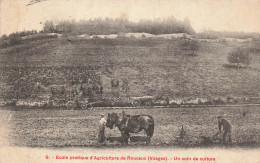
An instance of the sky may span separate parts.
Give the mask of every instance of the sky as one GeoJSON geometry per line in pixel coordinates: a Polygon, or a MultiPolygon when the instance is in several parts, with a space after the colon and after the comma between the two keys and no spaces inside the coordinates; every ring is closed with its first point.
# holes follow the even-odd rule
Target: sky
{"type": "Polygon", "coordinates": [[[57,22],[63,20],[70,20],[74,19],[78,21],[82,19],[87,19],[100,17],[104,18],[106,17],[115,18],[126,17],[131,21],[137,22],[141,19],[147,19],[166,18],[173,15],[178,20],[184,20],[185,17],[188,17],[192,26],[196,32],[200,32],[206,30],[246,32],[260,32],[260,0],[44,0],[40,2],[29,5],[26,5],[32,0],[0,0],[0,35],[5,34],[9,34],[13,32],[25,30],[41,30],[44,22],[50,20],[57,22]]]}

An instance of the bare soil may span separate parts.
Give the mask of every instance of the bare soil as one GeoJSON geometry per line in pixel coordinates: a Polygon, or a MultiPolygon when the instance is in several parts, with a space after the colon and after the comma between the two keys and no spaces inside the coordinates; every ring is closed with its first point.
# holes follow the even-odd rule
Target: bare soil
{"type": "MultiPolygon", "coordinates": [[[[97,138],[99,119],[101,113],[105,114],[113,112],[119,113],[123,112],[121,108],[114,109],[108,108],[95,108],[92,110],[44,110],[40,109],[30,110],[25,109],[17,111],[3,108],[0,112],[1,128],[5,129],[1,134],[1,144],[6,144],[13,146],[44,147],[98,147],[102,146],[113,147],[120,147],[121,143],[117,139],[121,138],[118,129],[112,129],[106,128],[105,135],[109,140],[104,144],[97,143],[97,138]]],[[[232,137],[233,141],[232,145],[227,145],[227,147],[239,146],[248,147],[259,147],[260,143],[259,134],[260,136],[260,113],[259,106],[255,107],[219,107],[197,108],[141,108],[125,109],[126,113],[131,115],[142,114],[148,114],[153,116],[155,121],[155,129],[154,136],[152,137],[150,146],[163,146],[188,147],[203,146],[201,136],[207,137],[211,137],[218,131],[217,120],[217,115],[223,115],[229,121],[232,126],[232,137]],[[178,138],[180,135],[182,125],[185,132],[184,137],[180,142],[178,138]],[[246,116],[243,115],[243,112],[247,112],[246,116]]],[[[142,146],[145,144],[143,140],[145,135],[144,131],[137,134],[131,134],[131,141],[129,147],[134,146],[142,146]]],[[[216,146],[224,146],[221,144],[215,143],[216,146]]]]}

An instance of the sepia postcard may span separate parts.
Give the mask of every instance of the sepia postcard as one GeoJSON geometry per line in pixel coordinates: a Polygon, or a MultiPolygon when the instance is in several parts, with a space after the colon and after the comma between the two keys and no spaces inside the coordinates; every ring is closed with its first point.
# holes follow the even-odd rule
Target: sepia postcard
{"type": "Polygon", "coordinates": [[[0,163],[100,162],[155,162],[212,163],[260,163],[260,0],[0,0],[0,163]]]}

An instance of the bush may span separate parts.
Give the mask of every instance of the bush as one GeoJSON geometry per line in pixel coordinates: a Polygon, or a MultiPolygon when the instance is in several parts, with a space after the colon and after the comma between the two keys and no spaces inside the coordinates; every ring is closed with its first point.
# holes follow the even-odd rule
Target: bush
{"type": "Polygon", "coordinates": [[[119,85],[119,80],[117,79],[112,79],[111,82],[111,86],[114,87],[118,87],[119,85]]]}
{"type": "Polygon", "coordinates": [[[244,49],[243,49],[238,48],[234,50],[230,53],[229,54],[227,58],[227,61],[228,59],[229,63],[234,64],[238,67],[242,66],[241,65],[241,64],[245,66],[249,65],[252,59],[250,56],[249,51],[244,49]]]}
{"type": "Polygon", "coordinates": [[[199,46],[199,44],[197,40],[184,40],[181,44],[181,49],[187,51],[193,55],[193,56],[195,55],[197,50],[198,50],[199,46]]]}
{"type": "Polygon", "coordinates": [[[21,43],[21,37],[17,35],[10,35],[9,38],[9,43],[12,47],[12,45],[16,45],[21,43]]]}
{"type": "Polygon", "coordinates": [[[32,31],[27,31],[17,32],[13,33],[8,36],[6,34],[2,35],[2,37],[0,39],[0,48],[7,48],[7,47],[16,45],[22,43],[22,37],[30,36],[31,37],[32,35],[36,35],[37,33],[37,31],[35,30],[30,30],[32,31]]]}
{"type": "Polygon", "coordinates": [[[7,35],[5,33],[3,36],[2,34],[1,40],[5,41],[6,40],[8,39],[7,35]]]}

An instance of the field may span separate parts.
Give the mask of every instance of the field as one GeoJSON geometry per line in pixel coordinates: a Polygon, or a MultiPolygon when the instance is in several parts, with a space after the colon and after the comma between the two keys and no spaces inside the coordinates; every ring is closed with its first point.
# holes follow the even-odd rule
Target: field
{"type": "MultiPolygon", "coordinates": [[[[162,100],[171,99],[193,99],[197,98],[214,99],[242,99],[254,98],[259,100],[260,94],[260,58],[259,51],[251,52],[252,62],[247,68],[236,69],[231,67],[226,59],[229,52],[238,46],[253,49],[259,46],[259,42],[198,42],[199,48],[193,56],[182,44],[190,40],[176,39],[159,39],[145,38],[141,39],[131,38],[105,39],[96,39],[86,40],[74,38],[70,39],[65,38],[47,38],[36,40],[26,40],[21,44],[0,50],[0,96],[1,104],[5,101],[15,101],[15,106],[1,106],[0,111],[1,133],[1,144],[15,146],[44,147],[99,146],[96,141],[99,117],[100,113],[121,112],[122,108],[95,107],[91,110],[73,110],[62,105],[58,107],[46,106],[43,110],[36,107],[21,106],[26,102],[37,103],[44,101],[48,103],[55,98],[64,98],[66,102],[70,97],[72,93],[74,98],[80,94],[93,100],[99,100],[108,102],[110,106],[119,106],[133,96],[155,96],[162,100]]],[[[251,147],[260,145],[260,114],[259,105],[230,107],[224,106],[220,107],[158,108],[136,108],[126,109],[127,114],[148,114],[153,116],[155,120],[155,132],[150,146],[180,146],[189,147],[202,145],[200,136],[211,137],[218,131],[216,116],[223,115],[232,124],[232,130],[233,146],[242,146],[251,147]],[[183,126],[186,136],[181,140],[177,139],[183,126]]],[[[106,137],[117,138],[121,135],[117,129],[106,129],[106,137]]],[[[119,142],[106,142],[107,146],[120,146],[119,142]]],[[[143,144],[143,142],[131,142],[132,146],[143,144]]],[[[144,131],[134,137],[139,138],[144,135],[144,131]]],[[[245,101],[236,100],[241,103],[245,101]]]]}
{"type": "Polygon", "coordinates": [[[259,69],[260,57],[259,52],[251,53],[252,62],[248,68],[238,69],[228,66],[227,56],[230,51],[238,46],[248,48],[258,47],[258,42],[247,42],[243,43],[233,42],[199,42],[199,47],[195,56],[188,54],[183,45],[184,40],[179,40],[153,39],[149,38],[141,39],[94,39],[90,40],[72,39],[71,40],[54,38],[47,38],[45,39],[32,41],[28,40],[19,45],[0,50],[1,80],[1,97],[9,99],[11,98],[20,99],[32,98],[33,90],[36,86],[37,82],[44,85],[48,88],[52,85],[66,85],[70,87],[73,79],[77,82],[81,77],[85,82],[89,80],[93,81],[91,89],[102,86],[103,92],[99,94],[95,97],[109,100],[114,103],[119,102],[125,102],[128,97],[150,95],[158,97],[179,98],[205,98],[209,99],[230,97],[233,98],[259,98],[260,86],[260,73],[259,69]],[[89,71],[94,71],[95,76],[83,75],[78,69],[89,71]],[[111,80],[118,80],[120,85],[116,88],[111,86],[111,80]],[[27,96],[18,98],[19,94],[25,94],[26,91],[27,96]],[[6,95],[13,97],[2,97],[6,95]],[[46,85],[45,80],[49,81],[46,85]],[[66,71],[70,69],[69,73],[66,71]],[[28,88],[25,90],[21,88],[28,88]]]}
{"type": "MultiPolygon", "coordinates": [[[[126,113],[131,115],[142,114],[148,114],[153,116],[155,121],[155,130],[154,135],[151,140],[151,146],[180,146],[184,147],[201,146],[201,140],[199,136],[211,137],[218,131],[217,124],[217,116],[225,114],[225,118],[231,123],[232,127],[233,147],[259,147],[260,143],[259,134],[260,136],[260,111],[259,107],[223,107],[201,108],[147,108],[125,109],[126,113]],[[177,138],[180,133],[182,124],[185,132],[184,142],[178,143],[177,138]],[[242,116],[243,111],[247,113],[246,116],[242,116]]],[[[121,113],[123,109],[109,108],[96,108],[92,110],[43,110],[39,109],[31,110],[13,110],[2,108],[0,111],[0,117],[2,130],[1,137],[8,140],[8,145],[15,146],[44,147],[78,147],[99,146],[97,139],[99,116],[102,113],[106,114],[114,112],[121,113]]],[[[116,129],[112,129],[106,128],[105,133],[106,137],[120,137],[120,132],[116,129]]],[[[120,146],[120,142],[107,142],[105,146],[120,146]]],[[[141,146],[145,142],[130,142],[130,146],[141,146]]],[[[141,133],[132,135],[133,136],[144,136],[143,130],[141,133]]],[[[2,139],[0,144],[4,144],[4,139],[2,139]]]]}

